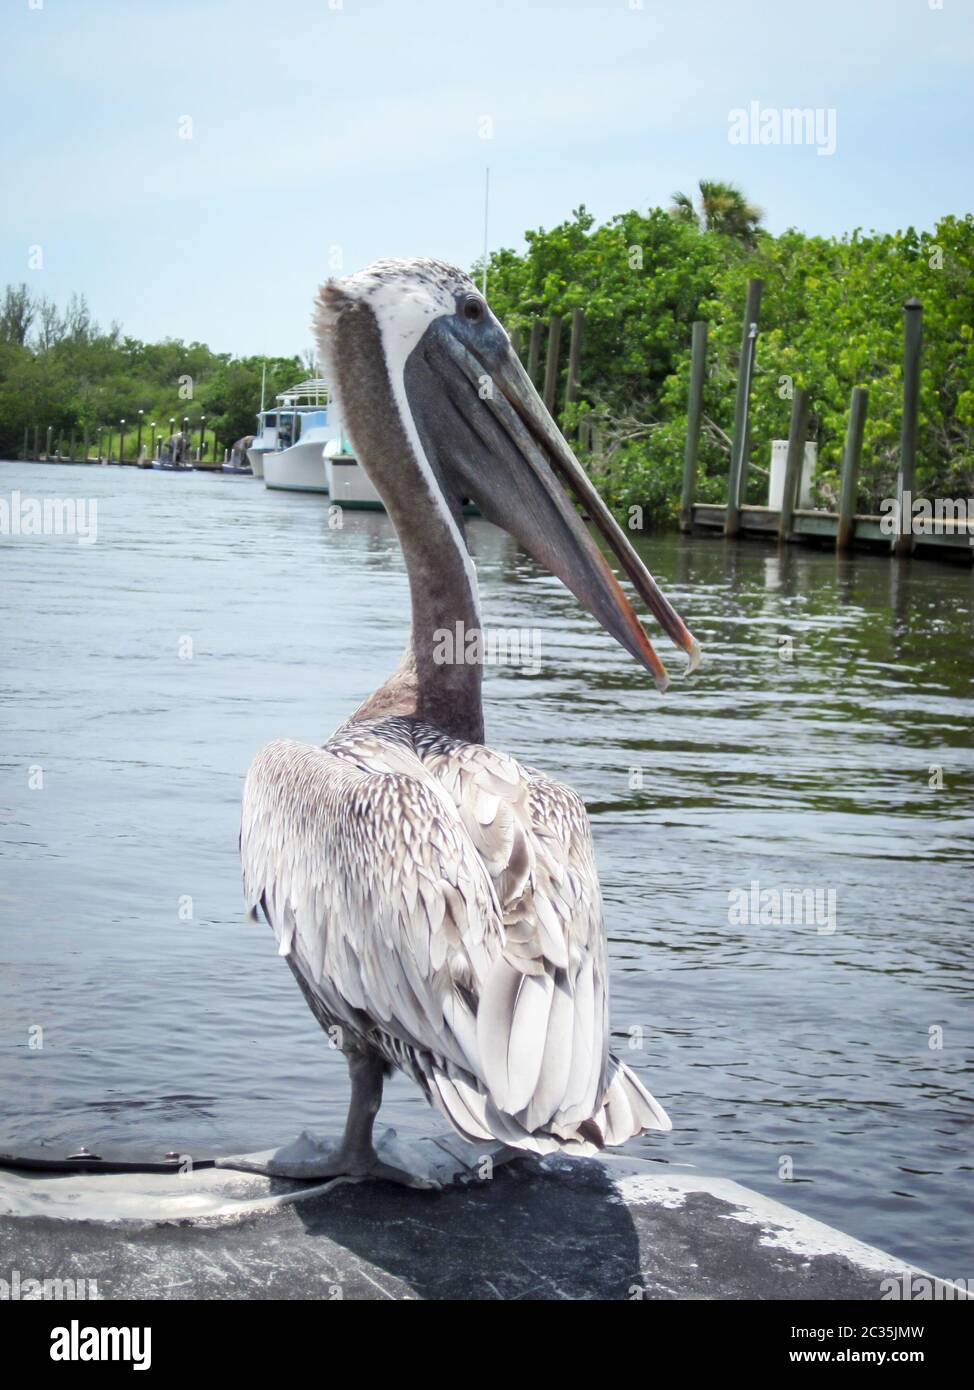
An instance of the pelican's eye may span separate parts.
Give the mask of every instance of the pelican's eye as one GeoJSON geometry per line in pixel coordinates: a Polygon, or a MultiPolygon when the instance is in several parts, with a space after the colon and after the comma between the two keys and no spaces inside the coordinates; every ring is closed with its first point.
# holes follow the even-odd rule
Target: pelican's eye
{"type": "Polygon", "coordinates": [[[462,301],[460,308],[463,317],[468,321],[474,323],[482,322],[486,315],[486,307],[483,300],[475,294],[467,294],[462,301]]]}

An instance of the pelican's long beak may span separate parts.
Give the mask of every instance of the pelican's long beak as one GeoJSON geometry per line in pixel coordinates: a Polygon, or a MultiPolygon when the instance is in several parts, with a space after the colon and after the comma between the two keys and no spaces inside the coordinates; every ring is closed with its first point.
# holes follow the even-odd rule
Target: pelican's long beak
{"type": "Polygon", "coordinates": [[[583,505],[648,608],[677,647],[688,654],[688,673],[699,664],[699,645],[657,585],[562,436],[499,325],[493,340],[468,348],[445,320],[438,320],[426,335],[422,346],[407,366],[407,394],[412,402],[424,399],[428,408],[413,411],[425,446],[439,472],[474,500],[483,514],[516,538],[536,560],[557,576],[615,639],[651,672],[660,691],[667,687],[668,675],[608,563],[581,519],[571,497],[583,505]],[[435,384],[438,401],[422,389],[435,384]]]}

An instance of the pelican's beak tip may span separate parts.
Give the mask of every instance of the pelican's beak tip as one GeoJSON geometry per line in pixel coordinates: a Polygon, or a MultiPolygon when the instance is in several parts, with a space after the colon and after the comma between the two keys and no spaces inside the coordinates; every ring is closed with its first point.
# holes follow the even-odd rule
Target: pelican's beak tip
{"type": "MultiPolygon", "coordinates": [[[[700,665],[702,658],[702,651],[699,642],[688,630],[684,630],[686,639],[680,642],[688,657],[686,668],[679,675],[678,679],[684,679],[694,673],[700,665]]],[[[650,667],[657,689],[660,694],[666,693],[670,683],[670,678],[662,662],[657,657],[652,663],[650,667]]]]}
{"type": "Polygon", "coordinates": [[[690,639],[690,644],[687,648],[688,662],[683,676],[689,676],[694,673],[701,664],[702,656],[702,650],[699,642],[692,634],[688,632],[688,636],[690,639]]]}

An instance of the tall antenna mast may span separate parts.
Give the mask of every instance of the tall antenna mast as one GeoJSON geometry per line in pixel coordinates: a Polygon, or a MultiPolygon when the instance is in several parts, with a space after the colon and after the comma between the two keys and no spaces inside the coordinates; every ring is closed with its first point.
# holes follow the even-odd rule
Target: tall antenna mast
{"type": "Polygon", "coordinates": [[[265,402],[266,365],[266,359],[262,365],[261,401],[260,404],[260,408],[261,414],[264,410],[265,402]]]}
{"type": "Polygon", "coordinates": [[[486,167],[485,174],[484,217],[484,229],[482,275],[481,287],[484,298],[486,298],[488,251],[488,222],[489,200],[489,167],[486,167]]]}

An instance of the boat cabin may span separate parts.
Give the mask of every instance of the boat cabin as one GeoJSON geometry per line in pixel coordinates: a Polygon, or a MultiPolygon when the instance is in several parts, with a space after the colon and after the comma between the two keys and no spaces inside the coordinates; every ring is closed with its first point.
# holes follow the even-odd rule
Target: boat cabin
{"type": "Polygon", "coordinates": [[[259,412],[255,444],[262,452],[283,451],[298,443],[302,436],[313,430],[328,430],[330,425],[327,386],[322,379],[309,379],[277,395],[275,406],[259,412]]]}

